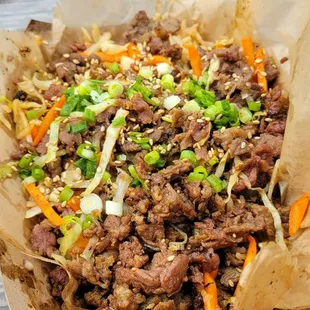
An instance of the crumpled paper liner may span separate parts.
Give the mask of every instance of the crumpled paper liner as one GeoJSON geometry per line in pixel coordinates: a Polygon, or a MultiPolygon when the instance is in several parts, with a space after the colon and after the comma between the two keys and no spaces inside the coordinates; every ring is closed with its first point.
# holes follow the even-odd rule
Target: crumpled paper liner
{"type": "MultiPolygon", "coordinates": [[[[54,56],[67,50],[67,43],[82,39],[80,26],[88,28],[94,23],[119,35],[138,10],[143,9],[151,16],[164,16],[169,14],[188,21],[188,25],[200,22],[200,32],[207,41],[214,41],[225,35],[234,37],[237,43],[243,35],[250,35],[273,56],[281,72],[281,79],[290,95],[290,109],[281,158],[279,177],[285,205],[289,204],[309,189],[310,171],[310,161],[308,157],[310,146],[307,136],[310,131],[310,96],[308,90],[310,54],[310,2],[290,0],[183,0],[160,1],[126,0],[92,0],[88,1],[76,0],[73,5],[71,0],[63,0],[55,9],[55,16],[50,34],[45,32],[43,38],[49,42],[43,42],[39,48],[34,37],[20,33],[0,32],[0,93],[12,97],[16,84],[23,74],[28,75],[35,70],[37,65],[44,69],[44,62],[50,61],[54,56]],[[280,64],[280,59],[286,56],[290,59],[284,64],[280,64]]],[[[289,244],[289,251],[283,251],[273,242],[261,245],[261,250],[255,259],[242,273],[239,293],[236,298],[235,309],[304,309],[310,307],[310,267],[308,263],[310,256],[308,245],[310,238],[310,217],[309,213],[303,223],[303,229],[289,244]]],[[[25,200],[18,180],[9,179],[5,181],[0,189],[1,212],[0,223],[0,236],[5,242],[0,241],[0,259],[8,301],[12,309],[61,309],[48,294],[47,268],[46,259],[36,260],[29,246],[29,237],[32,221],[24,221],[25,200]],[[34,264],[33,272],[28,272],[22,266],[25,258],[34,264]]],[[[0,126],[0,160],[6,160],[16,144],[14,134],[0,126]]],[[[72,292],[76,283],[72,277],[63,295],[68,309],[81,309],[73,305],[72,292]]]]}

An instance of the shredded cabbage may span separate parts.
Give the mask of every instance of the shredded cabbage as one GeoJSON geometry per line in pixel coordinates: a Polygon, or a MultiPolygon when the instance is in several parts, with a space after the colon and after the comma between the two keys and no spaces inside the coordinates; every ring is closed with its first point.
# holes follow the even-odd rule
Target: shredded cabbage
{"type": "Polygon", "coordinates": [[[72,216],[67,216],[63,218],[65,222],[64,223],[60,228],[61,231],[64,235],[64,237],[60,238],[58,241],[60,245],[59,249],[62,256],[66,257],[65,256],[67,252],[74,244],[78,239],[80,236],[82,232],[82,226],[80,221],[78,217],[72,216]]]}
{"type": "Polygon", "coordinates": [[[14,99],[16,100],[13,100],[13,106],[12,106],[14,121],[16,124],[16,138],[20,140],[21,139],[25,137],[30,133],[31,129],[24,111],[21,108],[20,103],[21,103],[18,99],[14,99]]]}
{"type": "Polygon", "coordinates": [[[50,132],[48,145],[47,149],[47,153],[45,159],[45,163],[47,163],[51,162],[56,159],[56,154],[58,149],[57,144],[58,146],[58,138],[59,134],[60,122],[62,120],[59,120],[52,122],[50,126],[50,132]]]}
{"type": "Polygon", "coordinates": [[[221,178],[223,174],[225,168],[226,162],[227,162],[230,151],[228,150],[222,158],[217,167],[215,174],[218,178],[221,178]]]}
{"type": "Polygon", "coordinates": [[[281,218],[279,213],[272,203],[269,199],[265,192],[262,188],[252,188],[249,180],[247,176],[243,173],[241,173],[240,176],[245,182],[246,185],[249,189],[258,191],[261,197],[262,201],[271,214],[273,218],[275,230],[276,231],[275,236],[276,242],[281,248],[286,249],[287,249],[284,239],[281,218]]]}
{"type": "Polygon", "coordinates": [[[92,111],[97,115],[101,113],[111,106],[115,105],[116,103],[115,99],[109,99],[111,100],[106,100],[101,103],[94,105],[86,107],[85,111],[87,109],[88,109],[92,111]]]}
{"type": "Polygon", "coordinates": [[[215,55],[214,56],[211,60],[210,65],[208,69],[208,77],[207,82],[206,89],[209,89],[210,86],[213,82],[215,78],[215,72],[217,72],[219,68],[220,64],[220,62],[219,58],[215,55]]]}
{"type": "Polygon", "coordinates": [[[0,105],[0,122],[2,122],[10,131],[12,128],[11,123],[7,117],[8,117],[7,113],[11,113],[12,111],[11,109],[13,105],[12,101],[3,96],[0,96],[0,103],[4,103],[0,105]]]}
{"type": "Polygon", "coordinates": [[[17,84],[20,89],[29,95],[33,97],[39,98],[44,106],[45,108],[45,101],[43,97],[36,88],[31,80],[24,77],[25,80],[24,81],[17,84]]]}
{"type": "Polygon", "coordinates": [[[99,239],[97,236],[92,236],[94,237],[91,237],[85,249],[81,255],[80,256],[87,260],[89,260],[93,254],[95,247],[95,246],[99,239]]]}
{"type": "Polygon", "coordinates": [[[273,191],[275,187],[278,182],[278,176],[280,160],[278,159],[275,163],[273,171],[269,185],[268,192],[268,198],[271,199],[272,197],[273,191]]]}
{"type": "Polygon", "coordinates": [[[234,186],[238,181],[238,177],[241,172],[241,170],[239,169],[243,162],[240,160],[239,156],[236,156],[234,159],[234,164],[235,172],[230,176],[227,187],[227,192],[228,196],[224,202],[225,202],[225,204],[230,200],[231,196],[232,189],[234,186]]]}
{"type": "Polygon", "coordinates": [[[47,80],[43,78],[42,77],[39,73],[40,72],[35,72],[32,79],[32,82],[38,89],[43,90],[47,90],[53,83],[53,81],[51,80],[47,80]]]}
{"type": "MultiPolygon", "coordinates": [[[[83,195],[87,195],[91,193],[100,183],[103,175],[109,162],[112,153],[117,139],[123,126],[118,127],[114,127],[110,125],[107,130],[106,138],[102,148],[102,152],[100,160],[99,167],[97,168],[96,173],[90,184],[87,188],[83,193],[83,195]]],[[[129,112],[125,110],[121,109],[119,109],[116,114],[114,118],[115,119],[121,117],[122,117],[126,118],[129,112]]]]}
{"type": "Polygon", "coordinates": [[[26,219],[34,217],[37,215],[41,214],[42,212],[41,208],[37,207],[33,207],[33,208],[28,209],[25,214],[25,217],[26,219]]]}
{"type": "Polygon", "coordinates": [[[173,251],[184,250],[186,244],[188,240],[188,238],[187,234],[174,225],[175,224],[169,223],[171,226],[172,227],[181,234],[184,239],[182,242],[169,242],[169,250],[173,251]]]}

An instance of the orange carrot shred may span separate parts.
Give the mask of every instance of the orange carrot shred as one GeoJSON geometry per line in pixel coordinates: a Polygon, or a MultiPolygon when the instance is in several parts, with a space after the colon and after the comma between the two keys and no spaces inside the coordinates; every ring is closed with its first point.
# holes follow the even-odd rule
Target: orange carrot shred
{"type": "MultiPolygon", "coordinates": [[[[243,269],[254,259],[257,253],[257,244],[255,238],[249,235],[247,240],[248,240],[249,245],[248,248],[245,260],[244,259],[243,269]]],[[[234,293],[235,296],[239,290],[239,282],[234,293]]]]}
{"type": "Polygon", "coordinates": [[[246,59],[247,64],[251,67],[254,67],[254,63],[255,59],[254,58],[254,54],[252,38],[250,37],[244,37],[242,40],[242,42],[243,52],[246,59]]]}
{"type": "Polygon", "coordinates": [[[121,57],[124,56],[128,56],[128,55],[127,51],[123,51],[113,54],[109,54],[102,52],[95,52],[93,53],[99,57],[100,57],[101,61],[104,62],[109,62],[113,63],[114,62],[118,62],[118,64],[121,60],[121,57]]]}
{"type": "Polygon", "coordinates": [[[74,243],[74,245],[79,247],[83,249],[85,249],[89,241],[89,238],[86,238],[82,236],[80,236],[78,240],[74,243]]]}
{"type": "Polygon", "coordinates": [[[189,53],[189,57],[192,69],[193,69],[193,73],[196,77],[200,77],[202,72],[201,60],[200,55],[197,49],[192,45],[185,45],[185,48],[187,48],[189,53]]]}
{"type": "Polygon", "coordinates": [[[34,125],[31,130],[31,134],[33,141],[34,139],[38,133],[39,131],[39,129],[40,127],[36,125],[34,125]]]}
{"type": "Polygon", "coordinates": [[[267,80],[265,74],[266,76],[264,65],[264,52],[263,48],[259,48],[256,52],[255,63],[257,78],[258,84],[263,88],[264,92],[267,92],[268,90],[267,80]]]}
{"type": "Polygon", "coordinates": [[[128,55],[131,59],[132,58],[136,60],[137,59],[141,59],[141,55],[140,55],[138,50],[135,44],[133,43],[129,43],[128,48],[128,55]]]}
{"type": "Polygon", "coordinates": [[[80,200],[79,196],[73,196],[67,203],[67,204],[72,210],[76,212],[77,211],[80,209],[80,200]]]}
{"type": "Polygon", "coordinates": [[[89,55],[89,54],[87,50],[80,52],[79,54],[84,57],[90,56],[89,55]]]}
{"type": "Polygon", "coordinates": [[[159,55],[154,55],[147,58],[147,60],[148,64],[151,65],[155,65],[159,63],[166,63],[171,64],[170,60],[167,58],[163,56],[159,55]]]}
{"type": "Polygon", "coordinates": [[[289,235],[292,236],[296,234],[299,229],[307,211],[309,204],[310,198],[310,194],[309,192],[305,194],[291,205],[289,217],[289,235]]]}
{"type": "Polygon", "coordinates": [[[257,253],[257,246],[255,238],[249,235],[248,238],[248,239],[249,244],[246,256],[243,267],[243,269],[254,259],[257,253]]]}
{"type": "Polygon", "coordinates": [[[26,188],[29,193],[41,210],[46,217],[53,225],[58,226],[62,225],[64,222],[63,218],[60,217],[51,206],[44,196],[43,196],[38,187],[33,183],[26,185],[26,188]]]}
{"type": "Polygon", "coordinates": [[[204,310],[216,310],[217,308],[217,290],[216,283],[214,279],[210,273],[206,272],[204,274],[204,288],[200,292],[202,296],[204,304],[204,310]]]}
{"type": "Polygon", "coordinates": [[[61,108],[62,108],[66,101],[66,98],[63,94],[58,101],[56,101],[52,107],[45,116],[37,133],[34,139],[33,146],[37,146],[47,132],[51,124],[58,116],[61,108]]]}

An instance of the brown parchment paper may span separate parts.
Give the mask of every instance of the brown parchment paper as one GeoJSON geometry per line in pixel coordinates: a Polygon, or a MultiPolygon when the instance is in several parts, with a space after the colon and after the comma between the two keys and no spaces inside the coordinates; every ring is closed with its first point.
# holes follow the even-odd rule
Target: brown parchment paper
{"type": "MultiPolygon", "coordinates": [[[[159,2],[154,0],[87,0],[63,0],[54,10],[54,20],[51,33],[45,34],[49,44],[38,47],[34,38],[21,33],[0,32],[0,93],[11,96],[16,82],[20,80],[22,74],[28,75],[39,66],[44,69],[44,62],[52,58],[54,54],[65,52],[67,43],[82,39],[81,26],[88,28],[94,23],[118,35],[139,9],[145,9],[149,15],[158,17],[170,14],[187,21],[189,26],[199,21],[201,33],[206,41],[213,41],[225,35],[234,37],[237,43],[243,35],[250,35],[272,55],[279,66],[282,81],[290,95],[290,109],[280,165],[280,178],[284,204],[288,204],[310,189],[310,160],[308,156],[310,149],[308,134],[310,130],[310,93],[308,89],[310,57],[310,0],[176,0],[159,2]],[[289,61],[280,66],[280,59],[285,56],[289,57],[289,61]]],[[[287,251],[282,250],[273,242],[261,245],[261,250],[253,262],[246,268],[241,277],[239,294],[236,298],[235,309],[272,309],[276,307],[283,309],[305,309],[310,307],[310,272],[309,268],[310,251],[307,246],[310,239],[310,214],[303,223],[303,231],[289,243],[287,251]]],[[[58,309],[56,304],[49,296],[46,276],[48,265],[25,255],[31,253],[27,239],[32,222],[23,220],[25,203],[19,181],[15,180],[6,180],[0,188],[1,213],[0,218],[0,236],[4,241],[0,241],[0,262],[4,276],[4,283],[11,309],[58,309]],[[23,259],[32,260],[34,267],[34,272],[28,272],[23,266],[23,259]],[[19,278],[20,272],[33,284],[25,286],[19,278]],[[13,266],[18,272],[10,272],[7,266],[13,266]]],[[[13,134],[0,126],[0,160],[5,161],[16,143],[13,134]]],[[[73,303],[68,296],[67,304],[73,303]]]]}

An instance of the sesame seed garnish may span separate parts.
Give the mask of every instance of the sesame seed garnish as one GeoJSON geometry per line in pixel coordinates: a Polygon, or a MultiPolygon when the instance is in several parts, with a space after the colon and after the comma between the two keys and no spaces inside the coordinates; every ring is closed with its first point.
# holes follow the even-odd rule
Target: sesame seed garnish
{"type": "Polygon", "coordinates": [[[141,125],[137,124],[133,127],[133,130],[137,130],[140,126],[141,125]]]}
{"type": "Polygon", "coordinates": [[[261,137],[257,136],[253,138],[257,140],[261,139],[261,137]]]}
{"type": "Polygon", "coordinates": [[[255,63],[259,64],[259,62],[260,64],[263,60],[259,58],[255,60],[255,63]]]}
{"type": "Polygon", "coordinates": [[[72,61],[73,63],[78,65],[79,64],[81,63],[76,59],[73,59],[72,61]]]}
{"type": "Polygon", "coordinates": [[[235,238],[237,237],[235,233],[232,235],[234,239],[235,238]]]}
{"type": "Polygon", "coordinates": [[[121,164],[122,164],[122,162],[118,160],[114,161],[114,163],[118,165],[121,164]]]}
{"type": "Polygon", "coordinates": [[[170,151],[172,149],[172,145],[170,144],[168,144],[167,147],[167,151],[170,151]]]}
{"type": "Polygon", "coordinates": [[[71,56],[67,53],[66,53],[64,54],[63,55],[64,58],[69,58],[71,56]]]}
{"type": "Polygon", "coordinates": [[[202,119],[197,119],[197,123],[203,123],[205,121],[202,119]]]}
{"type": "Polygon", "coordinates": [[[219,153],[218,157],[221,159],[224,155],[223,153],[219,153]]]}
{"type": "Polygon", "coordinates": [[[222,132],[223,134],[226,129],[226,127],[224,125],[220,130],[221,134],[222,132]]]}
{"type": "Polygon", "coordinates": [[[167,260],[171,262],[172,261],[174,260],[175,256],[173,255],[169,256],[168,256],[167,260]]]}
{"type": "Polygon", "coordinates": [[[244,149],[246,147],[246,143],[244,142],[242,142],[241,145],[241,149],[244,149]]]}
{"type": "Polygon", "coordinates": [[[247,135],[249,140],[250,139],[252,138],[252,133],[250,132],[249,131],[247,135]]]}
{"type": "Polygon", "coordinates": [[[232,280],[230,278],[228,282],[231,287],[234,287],[234,284],[232,280]]]}
{"type": "Polygon", "coordinates": [[[154,129],[149,129],[145,132],[148,134],[150,134],[154,132],[154,129]]]}
{"type": "Polygon", "coordinates": [[[149,142],[150,145],[152,146],[154,142],[153,143],[153,139],[150,139],[149,142]]]}
{"type": "Polygon", "coordinates": [[[45,193],[45,189],[43,187],[39,187],[39,191],[43,194],[45,193]]]}
{"type": "Polygon", "coordinates": [[[191,120],[189,121],[194,120],[194,117],[190,115],[188,118],[188,120],[191,120]]]}
{"type": "Polygon", "coordinates": [[[254,124],[258,124],[261,123],[257,120],[254,120],[253,123],[254,124]]]}
{"type": "Polygon", "coordinates": [[[271,122],[274,121],[270,118],[265,118],[265,121],[267,122],[271,122]]]}

